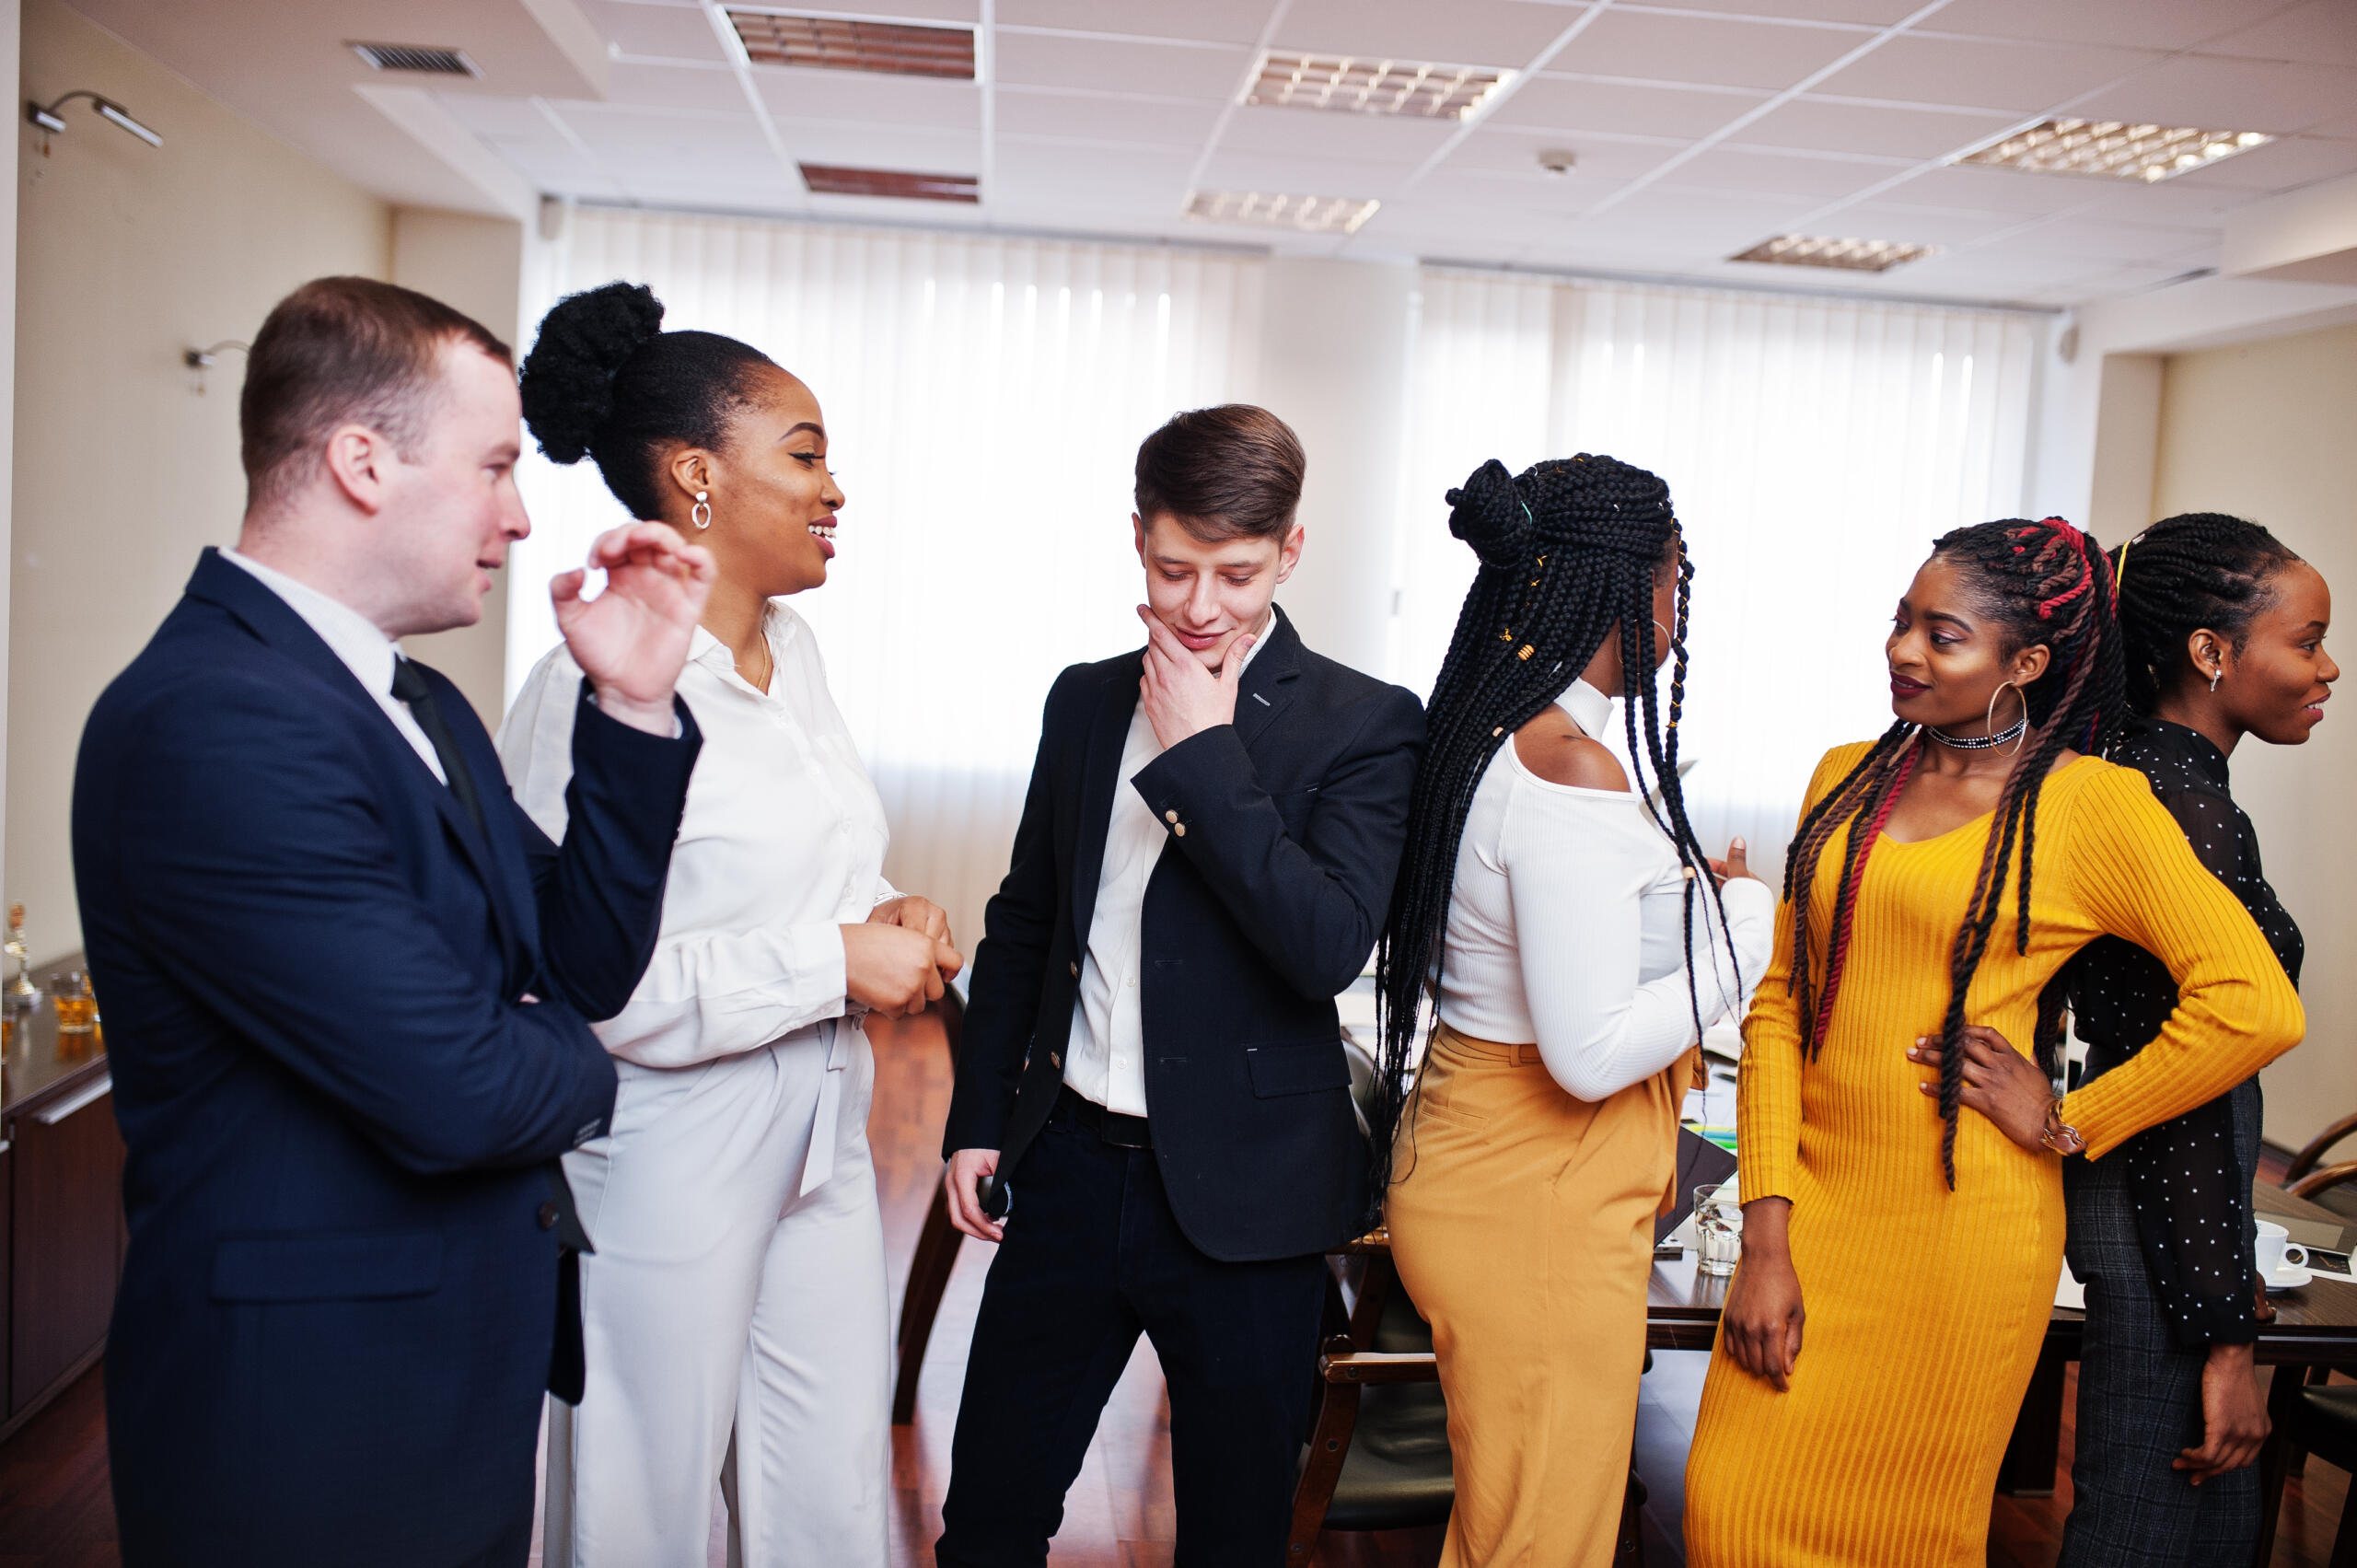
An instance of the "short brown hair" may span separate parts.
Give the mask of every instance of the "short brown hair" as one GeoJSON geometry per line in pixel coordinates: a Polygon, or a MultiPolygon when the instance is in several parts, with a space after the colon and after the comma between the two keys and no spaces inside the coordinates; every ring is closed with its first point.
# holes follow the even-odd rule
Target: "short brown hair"
{"type": "Polygon", "coordinates": [[[1138,450],[1135,468],[1135,505],[1142,519],[1168,515],[1197,538],[1211,543],[1238,538],[1284,539],[1292,526],[1304,482],[1306,458],[1293,430],[1273,413],[1253,405],[1228,404],[1178,413],[1145,439],[1138,450]]]}
{"type": "Polygon", "coordinates": [[[453,338],[512,365],[510,349],[480,323],[437,300],[409,289],[361,276],[331,276],[306,283],[276,305],[260,329],[250,353],[240,401],[240,430],[250,511],[280,499],[296,484],[329,431],[351,422],[381,430],[405,459],[413,455],[425,436],[424,415],[439,346],[453,338]]]}

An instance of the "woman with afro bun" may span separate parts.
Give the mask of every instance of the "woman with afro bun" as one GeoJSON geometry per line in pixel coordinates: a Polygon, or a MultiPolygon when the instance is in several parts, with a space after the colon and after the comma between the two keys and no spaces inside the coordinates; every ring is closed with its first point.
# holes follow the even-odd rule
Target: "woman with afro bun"
{"type": "MultiPolygon", "coordinates": [[[[562,300],[548,315],[520,376],[525,419],[547,456],[563,464],[590,457],[631,517],[667,523],[712,552],[719,572],[679,688],[705,737],[679,828],[656,948],[629,1005],[597,1028],[621,1076],[611,1130],[565,1160],[595,1250],[580,1259],[586,1388],[580,1408],[552,1407],[547,1562],[592,1568],[702,1568],[716,1482],[728,1497],[738,1561],[751,1568],[881,1566],[888,1551],[889,1341],[880,1215],[865,1132],[874,1067],[859,1017],[920,1011],[960,966],[941,910],[885,882],[886,817],[830,695],[811,631],[786,601],[827,581],[842,494],[829,470],[824,417],[810,389],[749,345],[711,332],[662,331],[663,307],[645,287],[617,283],[562,300]]],[[[502,729],[501,752],[517,797],[543,826],[560,833],[567,812],[577,669],[561,647],[532,670],[502,729]]]]}

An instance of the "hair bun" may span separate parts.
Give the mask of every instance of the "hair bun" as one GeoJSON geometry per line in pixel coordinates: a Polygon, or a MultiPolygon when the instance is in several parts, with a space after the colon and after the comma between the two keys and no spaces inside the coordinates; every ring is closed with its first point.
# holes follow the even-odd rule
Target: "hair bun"
{"type": "Polygon", "coordinates": [[[572,464],[586,456],[614,406],[614,377],[637,351],[660,333],[665,307],[646,286],[619,281],[561,299],[543,318],[536,341],[521,367],[519,389],[525,422],[545,455],[557,463],[572,464]]]}
{"type": "Polygon", "coordinates": [[[1533,518],[1512,477],[1500,461],[1492,458],[1472,473],[1462,487],[1450,489],[1444,497],[1452,506],[1449,522],[1451,534],[1470,545],[1483,564],[1503,569],[1518,566],[1527,556],[1533,518]]]}

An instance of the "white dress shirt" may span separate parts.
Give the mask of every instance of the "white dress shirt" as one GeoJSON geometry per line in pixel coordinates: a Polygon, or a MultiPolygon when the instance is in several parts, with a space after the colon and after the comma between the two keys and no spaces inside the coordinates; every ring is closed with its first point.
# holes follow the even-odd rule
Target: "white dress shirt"
{"type": "MultiPolygon", "coordinates": [[[[1080,973],[1062,1080],[1079,1095],[1120,1114],[1147,1115],[1144,1069],[1143,1023],[1139,990],[1142,958],[1142,906],[1147,885],[1169,835],[1168,825],[1155,818],[1131,780],[1164,752],[1141,701],[1134,709],[1122,750],[1096,900],[1080,973]]],[[[1275,623],[1271,610],[1233,675],[1237,683],[1275,623]]]]}
{"type": "MultiPolygon", "coordinates": [[[[1510,738],[1492,760],[1470,806],[1457,860],[1439,986],[1439,1017],[1461,1034],[1499,1043],[1537,1044],[1549,1074],[1574,1098],[1596,1102],[1667,1068],[1695,1041],[1695,1001],[1705,1027],[1739,1006],[1766,968],[1772,947],[1776,896],[1762,881],[1729,880],[1723,896],[1734,952],[1707,896],[1693,900],[1691,951],[1708,965],[1689,993],[1685,957],[1684,866],[1636,793],[1559,785],[1529,772],[1510,738]]],[[[1610,734],[1614,701],[1584,681],[1575,681],[1558,703],[1592,738],[1610,734]]]]}
{"type": "MultiPolygon", "coordinates": [[[[827,687],[823,664],[809,627],[782,601],[772,602],[764,623],[774,668],[766,694],[738,676],[729,648],[699,626],[677,688],[704,736],[672,857],[656,952],[627,1006],[595,1030],[611,1054],[647,1068],[677,1068],[753,1050],[847,1012],[843,924],[864,922],[877,903],[897,895],[880,873],[888,837],[884,809],[827,687]]],[[[578,668],[562,646],[547,655],[528,676],[499,733],[500,751],[517,799],[553,840],[563,835],[578,668]]]]}
{"type": "Polygon", "coordinates": [[[437,779],[447,784],[433,745],[405,703],[392,696],[392,682],[399,653],[396,644],[358,610],[288,575],[228,548],[219,551],[221,557],[250,574],[289,605],[330,647],[373,697],[437,779]]]}

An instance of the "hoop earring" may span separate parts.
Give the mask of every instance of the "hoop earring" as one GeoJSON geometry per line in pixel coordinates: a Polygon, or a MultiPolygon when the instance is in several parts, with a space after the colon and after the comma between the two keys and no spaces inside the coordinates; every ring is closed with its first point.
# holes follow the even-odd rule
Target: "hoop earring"
{"type": "Polygon", "coordinates": [[[1984,723],[1985,731],[1992,736],[1996,733],[1993,722],[1994,704],[2000,692],[2009,688],[2014,689],[2023,705],[2022,728],[2008,757],[2016,756],[2026,740],[2028,717],[2026,693],[2022,692],[2015,683],[2009,679],[2003,682],[1992,691],[1984,723]]]}
{"type": "Polygon", "coordinates": [[[707,492],[700,491],[696,493],[696,501],[691,510],[691,522],[699,531],[710,528],[712,519],[712,510],[707,500],[707,492]]]}

